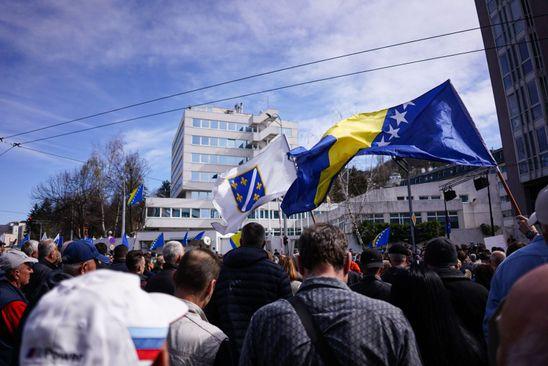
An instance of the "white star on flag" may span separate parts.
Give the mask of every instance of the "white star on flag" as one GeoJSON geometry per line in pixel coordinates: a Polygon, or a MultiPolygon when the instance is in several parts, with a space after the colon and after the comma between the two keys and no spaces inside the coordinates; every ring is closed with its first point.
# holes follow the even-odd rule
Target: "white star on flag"
{"type": "Polygon", "coordinates": [[[416,105],[412,102],[410,101],[408,102],[402,104],[404,105],[402,105],[404,110],[406,110],[407,106],[411,105],[415,106],[416,105]]]}
{"type": "Polygon", "coordinates": [[[405,119],[406,111],[402,112],[400,112],[396,110],[394,110],[395,113],[391,116],[390,116],[391,118],[396,120],[397,126],[399,126],[399,124],[403,122],[407,123],[409,122],[405,119]]]}
{"type": "Polygon", "coordinates": [[[390,140],[393,138],[399,138],[400,136],[398,134],[399,128],[393,128],[392,125],[389,125],[389,130],[384,132],[388,134],[391,136],[387,139],[390,140]]]}
{"type": "Polygon", "coordinates": [[[390,145],[390,142],[389,141],[385,141],[384,138],[384,134],[381,138],[381,139],[377,144],[378,147],[382,147],[385,146],[390,145]]]}

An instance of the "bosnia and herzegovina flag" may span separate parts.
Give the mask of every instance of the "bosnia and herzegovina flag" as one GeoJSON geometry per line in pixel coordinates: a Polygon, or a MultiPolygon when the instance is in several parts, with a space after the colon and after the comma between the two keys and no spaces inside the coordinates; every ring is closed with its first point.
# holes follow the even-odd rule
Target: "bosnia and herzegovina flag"
{"type": "Polygon", "coordinates": [[[387,228],[380,232],[374,239],[372,243],[372,247],[380,247],[385,246],[388,244],[390,233],[390,227],[387,227],[387,228]]]}
{"type": "Polygon", "coordinates": [[[318,143],[309,150],[301,147],[291,150],[288,154],[294,158],[298,168],[297,177],[286,194],[281,206],[286,215],[309,211],[319,206],[324,200],[336,175],[354,156],[366,154],[387,155],[395,157],[431,160],[462,165],[481,166],[495,166],[496,162],[487,148],[468,112],[449,80],[413,100],[394,107],[375,112],[358,114],[339,122],[329,129],[318,143]]]}
{"type": "Polygon", "coordinates": [[[133,205],[141,203],[143,200],[143,183],[136,188],[132,191],[127,202],[128,206],[133,206],[133,205]]]}

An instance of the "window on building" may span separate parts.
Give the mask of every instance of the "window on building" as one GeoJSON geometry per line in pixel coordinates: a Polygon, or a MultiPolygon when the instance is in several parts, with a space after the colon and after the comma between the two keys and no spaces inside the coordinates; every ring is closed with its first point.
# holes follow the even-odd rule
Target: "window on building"
{"type": "MultiPolygon", "coordinates": [[[[437,221],[444,227],[445,227],[446,220],[445,213],[444,211],[438,211],[434,212],[427,212],[427,220],[428,222],[437,221]]],[[[448,213],[450,224],[451,222],[451,226],[454,230],[459,228],[458,215],[457,211],[449,211],[448,213]]]]}
{"type": "Polygon", "coordinates": [[[190,216],[190,209],[188,208],[182,208],[181,211],[181,217],[185,218],[189,218],[190,216]]]}
{"type": "Polygon", "coordinates": [[[192,208],[191,211],[191,217],[194,218],[200,218],[200,209],[198,209],[192,208]]]}
{"type": "Polygon", "coordinates": [[[279,217],[279,211],[277,210],[272,210],[271,215],[272,218],[275,219],[279,219],[280,215],[279,217]]]}
{"type": "Polygon", "coordinates": [[[209,209],[200,209],[200,218],[211,218],[211,210],[209,209]]]}
{"type": "Polygon", "coordinates": [[[507,97],[509,109],[510,114],[512,117],[518,115],[520,111],[517,97],[515,93],[514,93],[507,97]]]}
{"type": "Polygon", "coordinates": [[[521,160],[526,158],[526,153],[524,141],[522,136],[515,138],[517,155],[518,155],[518,160],[521,160]]]}
{"type": "Polygon", "coordinates": [[[179,208],[173,208],[172,207],[171,212],[172,217],[178,218],[181,217],[181,209],[179,208]]]}
{"type": "Polygon", "coordinates": [[[147,210],[147,217],[160,217],[160,208],[156,207],[148,207],[147,210]]]}
{"type": "MultiPolygon", "coordinates": [[[[405,213],[391,213],[390,216],[390,223],[401,224],[409,224],[410,222],[410,217],[408,212],[403,212],[405,213]]],[[[415,214],[416,216],[418,215],[416,214],[415,214]]]]}
{"type": "Polygon", "coordinates": [[[529,172],[528,166],[526,162],[521,162],[523,163],[519,163],[519,170],[520,174],[525,174],[529,172]]]}
{"type": "Polygon", "coordinates": [[[365,216],[365,220],[371,222],[376,222],[380,223],[384,222],[384,215],[382,214],[368,214],[366,215],[365,216]]]}
{"type": "Polygon", "coordinates": [[[538,141],[539,151],[543,151],[548,150],[548,143],[546,135],[545,127],[543,126],[541,127],[536,129],[537,141],[538,141]]]}
{"type": "MultiPolygon", "coordinates": [[[[518,0],[512,0],[511,5],[510,3],[510,8],[512,15],[512,19],[515,20],[522,18],[523,18],[523,13],[521,7],[520,1],[518,0]]],[[[514,31],[516,35],[520,34],[525,28],[525,24],[524,20],[519,20],[514,23],[514,31]]]]}
{"type": "Polygon", "coordinates": [[[429,198],[429,196],[419,196],[419,200],[428,200],[429,198]]]}
{"type": "Polygon", "coordinates": [[[400,201],[406,200],[405,199],[405,197],[403,196],[397,196],[397,200],[400,201]]]}
{"type": "Polygon", "coordinates": [[[462,202],[464,203],[469,202],[469,196],[467,195],[459,195],[459,197],[461,201],[462,202]]]}
{"type": "Polygon", "coordinates": [[[441,199],[441,196],[437,195],[432,195],[431,198],[433,200],[437,200],[441,199]]]}
{"type": "Polygon", "coordinates": [[[196,145],[200,145],[201,144],[201,140],[200,136],[192,136],[192,144],[196,145]]]}
{"type": "Polygon", "coordinates": [[[210,128],[213,129],[219,129],[219,122],[217,121],[212,121],[214,120],[210,121],[210,128]]]}
{"type": "Polygon", "coordinates": [[[171,208],[162,208],[161,211],[161,217],[171,217],[171,208]]]}
{"type": "Polygon", "coordinates": [[[192,126],[195,127],[200,128],[201,126],[201,120],[199,119],[193,119],[192,122],[192,126]]]}
{"type": "Polygon", "coordinates": [[[288,137],[292,137],[292,129],[290,128],[282,128],[282,130],[283,134],[287,136],[288,137]]]}

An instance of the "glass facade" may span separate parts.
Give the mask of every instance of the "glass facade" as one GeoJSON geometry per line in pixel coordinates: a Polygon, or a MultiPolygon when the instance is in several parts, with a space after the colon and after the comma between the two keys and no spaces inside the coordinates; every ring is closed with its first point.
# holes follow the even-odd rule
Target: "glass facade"
{"type": "MultiPolygon", "coordinates": [[[[428,222],[437,221],[441,223],[444,228],[445,226],[446,219],[445,215],[445,211],[437,211],[435,212],[427,212],[427,220],[428,222]]],[[[456,211],[448,211],[449,220],[451,224],[451,228],[455,229],[459,229],[459,224],[458,215],[456,211]]]]}
{"type": "Polygon", "coordinates": [[[192,127],[199,128],[208,129],[212,129],[225,131],[244,132],[254,132],[253,129],[250,125],[246,124],[231,122],[222,121],[214,120],[202,119],[192,118],[192,127]]]}
{"type": "Polygon", "coordinates": [[[229,165],[231,166],[240,165],[248,161],[249,159],[248,157],[234,156],[226,155],[208,154],[192,153],[192,162],[195,163],[209,164],[220,165],[229,165]]]}
{"type": "Polygon", "coordinates": [[[192,208],[168,208],[164,207],[160,208],[156,207],[148,207],[146,213],[147,217],[158,218],[160,217],[165,218],[197,218],[206,219],[217,218],[219,217],[218,212],[214,209],[192,208]]]}
{"type": "Polygon", "coordinates": [[[538,38],[533,30],[529,29],[525,20],[517,20],[531,15],[527,7],[523,9],[524,2],[517,0],[498,1],[494,0],[486,0],[486,5],[492,27],[492,33],[496,44],[499,68],[506,98],[507,109],[513,136],[515,153],[521,182],[544,176],[540,173],[545,165],[545,158],[543,152],[548,148],[546,138],[546,83],[543,75],[541,57],[538,38]]]}
{"type": "Polygon", "coordinates": [[[251,141],[236,139],[223,138],[192,135],[192,144],[194,145],[215,147],[228,148],[248,149],[252,149],[251,141]]]}
{"type": "Polygon", "coordinates": [[[217,179],[218,173],[214,172],[204,172],[192,171],[191,174],[191,181],[200,182],[213,182],[217,179]]]}

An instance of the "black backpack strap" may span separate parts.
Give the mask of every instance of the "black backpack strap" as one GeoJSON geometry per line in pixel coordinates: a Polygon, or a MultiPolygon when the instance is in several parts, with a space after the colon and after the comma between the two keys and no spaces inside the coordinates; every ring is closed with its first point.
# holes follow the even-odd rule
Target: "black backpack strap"
{"type": "Polygon", "coordinates": [[[313,319],[307,307],[299,297],[293,296],[287,300],[292,306],[296,312],[308,335],[315,349],[319,354],[325,365],[334,366],[340,365],[336,358],[334,356],[323,334],[313,319]]]}

